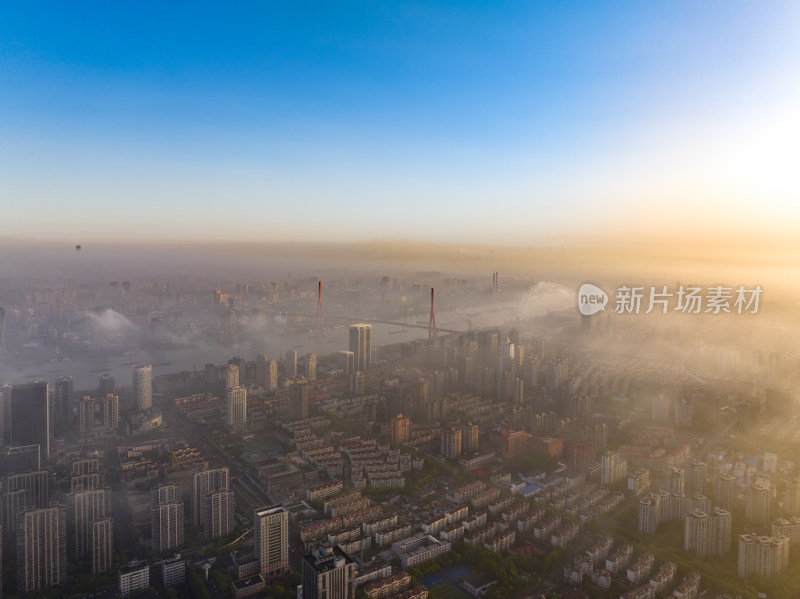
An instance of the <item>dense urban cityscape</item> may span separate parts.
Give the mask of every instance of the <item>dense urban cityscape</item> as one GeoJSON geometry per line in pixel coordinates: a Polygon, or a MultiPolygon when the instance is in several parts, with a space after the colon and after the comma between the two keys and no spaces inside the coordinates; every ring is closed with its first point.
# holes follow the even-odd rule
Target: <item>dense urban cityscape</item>
{"type": "Polygon", "coordinates": [[[800,201],[800,3],[795,0],[542,1],[458,2],[443,0],[84,2],[1,0],[0,22],[0,599],[800,599],[800,201]]]}
{"type": "Polygon", "coordinates": [[[531,295],[546,304],[545,284],[493,273],[479,278],[420,272],[413,274],[230,284],[216,288],[201,280],[2,286],[2,483],[3,591],[7,596],[86,597],[142,596],[443,598],[468,597],[750,597],[757,591],[779,594],[800,576],[791,550],[800,540],[800,467],[794,459],[800,437],[792,386],[795,358],[751,348],[714,347],[693,354],[696,320],[686,326],[675,316],[666,328],[650,317],[610,309],[584,317],[571,301],[520,317],[510,306],[531,295]],[[660,355],[625,349],[636,336],[664,337],[660,355]],[[227,360],[178,364],[204,354],[203,342],[227,360]],[[664,358],[668,345],[682,350],[682,357],[664,358]],[[286,350],[267,354],[258,351],[282,343],[286,350]],[[156,355],[161,363],[138,363],[156,355]]]}

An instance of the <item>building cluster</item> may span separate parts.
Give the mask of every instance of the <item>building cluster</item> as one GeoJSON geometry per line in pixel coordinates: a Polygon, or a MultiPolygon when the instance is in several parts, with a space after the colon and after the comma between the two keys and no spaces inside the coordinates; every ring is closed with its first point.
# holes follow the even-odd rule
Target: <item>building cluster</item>
{"type": "MultiPolygon", "coordinates": [[[[614,510],[623,501],[622,486],[638,496],[638,530],[655,534],[663,521],[684,523],[684,547],[701,557],[729,552],[737,486],[744,490],[745,517],[753,524],[772,525],[771,536],[739,536],[739,575],[771,576],[786,567],[790,546],[800,539],[800,478],[781,472],[765,455],[764,468],[776,475],[743,481],[736,470],[709,478],[705,461],[691,458],[691,439],[684,429],[714,416],[694,394],[653,399],[652,419],[673,424],[641,427],[629,443],[608,451],[626,418],[597,415],[599,394],[620,405],[631,403],[653,371],[624,365],[617,374],[609,364],[586,365],[586,358],[557,349],[546,352],[543,339],[520,341],[518,332],[479,331],[400,344],[387,352],[374,350],[371,325],[355,324],[347,328],[349,348],[332,356],[299,355],[294,348],[275,361],[260,353],[253,362],[234,358],[221,367],[208,363],[202,371],[154,377],[152,365],[135,365],[130,393],[117,393],[113,377],[103,375],[97,393],[78,398],[66,376],[58,381],[52,394],[44,382],[2,387],[2,433],[9,473],[3,481],[3,528],[15,533],[21,591],[30,592],[64,582],[68,560],[74,558],[98,574],[112,569],[114,522],[110,516],[111,497],[98,459],[73,463],[65,502],[52,504],[53,475],[41,465],[58,454],[54,434],[62,414],[76,426],[81,444],[118,433],[148,433],[163,423],[152,400],[161,393],[194,393],[197,381],[210,383],[205,392],[169,400],[187,425],[209,425],[206,441],[218,451],[228,442],[240,448],[263,426],[274,426],[276,440],[293,448],[285,454],[263,446],[233,457],[246,463],[245,475],[233,480],[227,468],[211,468],[201,450],[170,438],[129,443],[117,446],[122,481],[149,490],[150,541],[166,588],[186,580],[186,561],[177,552],[184,544],[186,519],[209,540],[232,535],[237,518],[234,492],[253,483],[272,497],[303,496],[307,500],[252,509],[252,549],[247,541],[222,561],[234,579],[230,592],[235,598],[259,594],[265,584],[290,572],[290,509],[304,513],[298,521],[302,549],[302,597],[353,597],[359,585],[370,598],[425,599],[428,590],[413,583],[406,570],[443,555],[458,541],[499,553],[513,548],[523,536],[554,547],[573,546],[590,521],[614,510]],[[423,508],[408,505],[402,490],[427,460],[478,471],[479,481],[434,495],[423,508]],[[552,475],[524,470],[525,458],[514,461],[513,475],[502,472],[508,461],[530,453],[560,459],[565,467],[552,475]],[[330,428],[341,417],[358,422],[359,437],[330,428]],[[381,553],[398,558],[402,571],[365,556],[381,553]],[[390,502],[373,501],[376,490],[393,496],[390,502]],[[651,478],[664,483],[664,488],[651,492],[651,478]],[[45,557],[37,546],[51,547],[45,557]]],[[[664,596],[686,599],[699,594],[699,576],[690,574],[677,585],[675,564],[656,565],[652,554],[634,556],[630,544],[615,549],[611,538],[602,537],[583,549],[564,570],[565,580],[576,585],[587,578],[603,590],[625,578],[625,599],[664,596]]],[[[231,341],[243,332],[247,310],[257,317],[264,302],[313,297],[303,286],[293,289],[270,284],[253,291],[243,284],[235,293],[214,289],[210,309],[218,339],[231,341]]],[[[120,590],[123,597],[149,585],[151,564],[135,560],[119,568],[120,590]]],[[[479,595],[495,582],[472,577],[463,586],[479,595]]],[[[146,318],[156,337],[163,331],[160,314],[146,318]]],[[[288,329],[306,332],[309,324],[292,318],[288,329]]]]}
{"type": "MultiPolygon", "coordinates": [[[[674,585],[677,571],[677,565],[668,561],[655,570],[655,557],[649,553],[642,554],[633,562],[633,546],[623,545],[613,551],[613,539],[609,537],[602,537],[573,558],[572,562],[564,567],[563,576],[566,582],[576,585],[581,584],[586,577],[603,591],[608,591],[615,580],[628,587],[634,587],[620,596],[625,599],[652,599],[665,596],[674,585]]],[[[697,573],[690,573],[676,586],[670,596],[683,599],[698,598],[700,590],[699,586],[700,578],[697,573]]]]}
{"type": "Polygon", "coordinates": [[[768,577],[778,574],[788,566],[789,561],[790,541],[788,537],[780,534],[775,534],[771,536],[751,534],[739,535],[738,550],[738,575],[743,578],[753,575],[763,577],[768,577]]]}

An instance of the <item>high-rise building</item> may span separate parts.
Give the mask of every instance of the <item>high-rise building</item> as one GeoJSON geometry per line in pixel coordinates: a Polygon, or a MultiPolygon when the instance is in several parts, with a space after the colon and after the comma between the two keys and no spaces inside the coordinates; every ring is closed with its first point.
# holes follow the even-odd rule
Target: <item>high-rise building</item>
{"type": "Polygon", "coordinates": [[[58,378],[55,383],[54,412],[53,417],[64,423],[72,422],[72,418],[74,386],[72,377],[68,376],[58,378]]]}
{"type": "Polygon", "coordinates": [[[462,454],[462,432],[460,427],[452,426],[442,432],[441,437],[441,455],[448,459],[456,459],[462,454]]]}
{"type": "Polygon", "coordinates": [[[184,506],[181,496],[181,490],[180,485],[173,483],[167,483],[151,489],[151,538],[153,550],[159,553],[179,547],[184,543],[184,506]]]}
{"type": "Polygon", "coordinates": [[[48,395],[48,384],[44,382],[34,382],[26,384],[14,385],[10,390],[10,428],[11,438],[6,444],[16,446],[32,445],[36,444],[40,445],[42,458],[49,459],[51,442],[51,413],[48,395]]]}
{"type": "Polygon", "coordinates": [[[289,394],[291,417],[295,420],[308,418],[309,412],[309,387],[308,382],[304,376],[293,379],[290,385],[289,394]]]}
{"type": "Polygon", "coordinates": [[[277,364],[273,361],[268,360],[267,356],[263,354],[259,354],[256,358],[256,384],[268,391],[273,390],[277,385],[277,364]],[[275,385],[271,386],[271,367],[273,363],[275,364],[275,385]]]}
{"type": "Polygon", "coordinates": [[[94,429],[95,415],[95,399],[90,396],[84,396],[79,403],[79,431],[81,435],[86,435],[91,433],[94,429]]]}
{"type": "Polygon", "coordinates": [[[638,525],[639,532],[654,534],[662,522],[678,520],[684,522],[686,515],[691,511],[692,501],[681,492],[669,492],[665,490],[661,490],[656,493],[647,493],[639,500],[638,525]]]}
{"type": "Polygon", "coordinates": [[[355,371],[354,364],[355,359],[353,351],[339,351],[337,355],[338,355],[338,368],[343,371],[345,377],[349,377],[355,371]]]}
{"type": "Polygon", "coordinates": [[[732,516],[730,512],[717,507],[709,513],[699,510],[691,511],[685,518],[684,550],[694,549],[699,557],[704,557],[711,554],[721,555],[729,551],[731,546],[732,516]]]}
{"type": "Polygon", "coordinates": [[[687,489],[686,480],[686,470],[679,468],[671,468],[667,475],[667,490],[670,492],[680,492],[686,494],[687,489]]]}
{"type": "Polygon", "coordinates": [[[372,328],[370,324],[355,324],[350,326],[349,333],[349,350],[354,354],[354,371],[364,371],[371,368],[371,362],[372,346],[371,342],[372,328]]]}
{"type": "Polygon", "coordinates": [[[186,582],[186,559],[182,557],[180,553],[177,553],[171,557],[161,560],[161,581],[166,589],[180,585],[186,582]]]}
{"type": "Polygon", "coordinates": [[[226,379],[226,389],[234,388],[240,386],[240,372],[238,364],[234,363],[228,363],[225,373],[226,379]]]}
{"type": "Polygon", "coordinates": [[[777,534],[787,536],[790,540],[790,545],[795,546],[800,545],[800,517],[796,516],[793,516],[788,519],[784,518],[779,518],[771,524],[771,532],[773,536],[777,534]]]}
{"type": "Polygon", "coordinates": [[[0,387],[0,446],[4,447],[12,445],[10,407],[11,409],[11,385],[3,383],[0,387]]]}
{"type": "Polygon", "coordinates": [[[259,354],[256,359],[256,384],[262,387],[267,391],[271,391],[277,388],[278,378],[278,363],[274,360],[270,360],[263,354],[259,354]]]}
{"type": "Polygon", "coordinates": [[[507,360],[514,360],[515,356],[515,345],[508,336],[503,339],[500,359],[503,363],[507,360]]]}
{"type": "Polygon", "coordinates": [[[553,389],[557,389],[563,386],[568,382],[569,366],[568,358],[564,356],[560,356],[560,357],[550,361],[547,365],[545,373],[546,377],[546,387],[553,389]]]}
{"type": "Polygon", "coordinates": [[[770,506],[770,490],[768,487],[758,484],[749,487],[746,493],[746,518],[750,521],[756,523],[765,524],[769,524],[770,506]]]}
{"type": "Polygon", "coordinates": [[[144,560],[140,561],[132,561],[120,567],[119,574],[119,585],[121,596],[124,598],[136,591],[149,588],[150,568],[149,563],[144,560]]]}
{"type": "Polygon", "coordinates": [[[693,405],[690,399],[684,398],[675,402],[674,409],[674,423],[676,426],[688,428],[692,426],[693,416],[693,405]]]}
{"type": "Polygon", "coordinates": [[[234,511],[235,507],[234,492],[228,490],[214,491],[204,497],[204,533],[206,538],[210,539],[230,534],[233,530],[234,526],[234,511]]]}
{"type": "Polygon", "coordinates": [[[721,555],[729,551],[731,547],[732,535],[732,513],[719,507],[714,507],[710,514],[712,521],[710,546],[713,553],[721,555]]]}
{"type": "Polygon", "coordinates": [[[98,396],[102,398],[106,397],[108,395],[114,395],[116,391],[115,377],[107,373],[99,376],[98,387],[98,396]]]}
{"type": "Polygon", "coordinates": [[[2,526],[3,530],[10,531],[16,530],[16,523],[17,515],[28,509],[33,507],[29,499],[29,492],[25,489],[19,489],[14,491],[8,490],[3,493],[2,520],[2,526]]]}
{"type": "Polygon", "coordinates": [[[70,548],[72,556],[80,558],[87,556],[91,552],[92,534],[92,524],[96,521],[102,520],[111,515],[111,489],[94,489],[67,494],[67,520],[70,532],[70,548]]]}
{"type": "Polygon", "coordinates": [[[70,492],[78,492],[86,490],[93,490],[101,487],[101,482],[100,473],[96,472],[91,473],[74,475],[70,475],[70,492]]]}
{"type": "Polygon", "coordinates": [[[497,445],[501,459],[505,460],[516,456],[525,452],[528,446],[528,436],[524,427],[517,429],[509,425],[501,424],[494,427],[490,432],[490,439],[497,445]]]}
{"type": "Polygon", "coordinates": [[[226,421],[230,432],[237,432],[242,430],[246,427],[247,413],[247,389],[241,386],[227,388],[227,417],[226,421]]]}
{"type": "Polygon", "coordinates": [[[37,444],[27,446],[9,447],[5,456],[5,468],[9,474],[17,474],[40,470],[41,466],[41,447],[37,444]]]}
{"type": "Polygon", "coordinates": [[[624,458],[620,457],[618,453],[613,451],[606,451],[601,457],[601,485],[605,486],[610,485],[619,480],[627,476],[627,462],[624,458]]]}
{"type": "Polygon", "coordinates": [[[293,379],[297,377],[297,352],[294,350],[289,350],[286,355],[285,364],[285,374],[287,379],[293,379]]]}
{"type": "Polygon", "coordinates": [[[401,444],[407,442],[410,436],[410,419],[402,414],[397,414],[390,420],[390,435],[391,443],[396,444],[401,444]]]}
{"type": "Polygon", "coordinates": [[[800,475],[796,474],[784,481],[783,510],[783,514],[790,516],[800,515],[800,475]]]}
{"type": "Polygon", "coordinates": [[[40,470],[38,471],[30,472],[12,475],[7,476],[4,481],[3,488],[6,492],[10,492],[24,490],[27,492],[26,499],[28,507],[44,508],[49,506],[50,502],[50,472],[46,470],[40,470]]]}
{"type": "Polygon", "coordinates": [[[658,494],[650,493],[643,496],[640,500],[638,506],[638,532],[646,534],[656,534],[661,521],[662,506],[661,508],[662,496],[658,494]]]}
{"type": "Polygon", "coordinates": [[[628,490],[632,491],[637,495],[639,495],[648,489],[650,484],[649,470],[645,469],[641,469],[628,474],[628,484],[627,486],[628,490]]]}
{"type": "Polygon", "coordinates": [[[110,571],[113,564],[113,520],[110,518],[102,518],[91,523],[90,532],[91,537],[90,546],[90,566],[92,574],[98,574],[110,571]]]}
{"type": "Polygon", "coordinates": [[[210,494],[219,491],[225,491],[229,490],[229,472],[227,467],[223,467],[199,472],[192,475],[192,489],[191,493],[192,511],[192,522],[195,527],[203,527],[205,514],[204,505],[205,497],[210,494]]]}
{"type": "Polygon", "coordinates": [[[83,459],[78,459],[71,462],[71,476],[83,475],[101,472],[102,468],[101,469],[102,464],[101,460],[97,458],[85,458],[83,459]]]}
{"type": "Polygon", "coordinates": [[[154,505],[182,501],[182,493],[180,484],[170,483],[163,483],[151,489],[151,505],[154,505]]]}
{"type": "Polygon", "coordinates": [[[133,367],[133,383],[132,381],[133,395],[137,411],[140,412],[151,409],[152,405],[152,366],[139,364],[133,367]]]}
{"type": "Polygon", "coordinates": [[[739,535],[738,568],[738,575],[743,578],[753,574],[764,578],[776,575],[788,565],[790,542],[788,538],[782,535],[766,536],[760,536],[750,533],[739,535]]]}
{"type": "Polygon", "coordinates": [[[17,539],[17,590],[22,593],[29,593],[42,589],[62,584],[66,582],[68,564],[67,559],[67,542],[66,507],[55,504],[46,508],[36,508],[25,511],[17,515],[16,527],[17,539]]]}
{"type": "Polygon", "coordinates": [[[733,476],[723,473],[719,473],[715,479],[715,505],[732,513],[734,508],[736,493],[736,480],[733,476]]]}
{"type": "Polygon", "coordinates": [[[480,362],[484,363],[495,363],[498,355],[498,333],[494,331],[484,331],[478,334],[478,357],[480,362]]]}
{"type": "Polygon", "coordinates": [[[698,459],[691,459],[687,465],[686,490],[686,494],[692,496],[692,495],[703,494],[705,491],[706,473],[706,463],[698,459]]]}
{"type": "Polygon", "coordinates": [[[317,357],[315,353],[309,353],[306,357],[306,377],[310,382],[316,381],[317,377],[317,357]]]}
{"type": "Polygon", "coordinates": [[[513,382],[513,402],[518,405],[524,403],[524,381],[522,377],[516,377],[513,382]]]}
{"type": "Polygon", "coordinates": [[[303,599],[355,599],[355,563],[338,547],[330,548],[317,548],[303,558],[302,575],[303,589],[303,599]]]}
{"type": "Polygon", "coordinates": [[[479,436],[478,426],[470,422],[461,426],[462,435],[461,438],[463,450],[475,450],[478,448],[479,436]]]}
{"type": "Polygon", "coordinates": [[[695,510],[687,515],[685,519],[684,550],[688,550],[694,548],[698,557],[706,557],[710,552],[709,547],[710,537],[709,533],[710,521],[708,514],[699,510],[695,510]]]}
{"type": "Polygon", "coordinates": [[[109,394],[101,396],[100,402],[103,427],[107,430],[116,430],[119,425],[119,398],[117,395],[109,394]]]}
{"type": "Polygon", "coordinates": [[[531,387],[537,387],[539,384],[539,372],[540,362],[538,356],[533,355],[524,362],[522,370],[525,384],[531,387]]]}
{"type": "Polygon", "coordinates": [[[278,362],[275,360],[269,360],[267,373],[268,371],[267,387],[266,385],[267,390],[271,391],[276,389],[278,385],[278,362]]]}
{"type": "Polygon", "coordinates": [[[596,460],[596,449],[593,441],[586,439],[582,440],[575,440],[565,443],[564,451],[566,458],[567,468],[572,471],[580,471],[595,464],[596,460]]]}
{"type": "Polygon", "coordinates": [[[174,555],[170,558],[163,559],[161,562],[162,576],[162,582],[165,588],[175,587],[184,583],[186,579],[186,561],[179,552],[174,555]]]}
{"type": "Polygon", "coordinates": [[[661,394],[652,398],[652,419],[667,422],[670,421],[672,402],[671,397],[661,394]]]}
{"type": "Polygon", "coordinates": [[[255,548],[256,557],[259,562],[259,572],[266,579],[282,575],[289,572],[288,527],[288,513],[285,508],[279,505],[261,508],[254,511],[254,526],[255,548]]]}

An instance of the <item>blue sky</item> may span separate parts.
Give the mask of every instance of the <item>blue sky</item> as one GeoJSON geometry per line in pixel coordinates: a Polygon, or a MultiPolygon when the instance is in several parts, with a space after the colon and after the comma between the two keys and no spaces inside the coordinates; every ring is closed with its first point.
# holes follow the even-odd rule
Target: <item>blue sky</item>
{"type": "Polygon", "coordinates": [[[657,230],[691,220],[699,227],[800,225],[796,166],[800,153],[800,40],[800,4],[789,2],[649,2],[275,3],[48,3],[4,0],[0,5],[0,195],[6,236],[47,240],[367,240],[385,238],[532,244],[601,225],[608,231],[657,230]]]}

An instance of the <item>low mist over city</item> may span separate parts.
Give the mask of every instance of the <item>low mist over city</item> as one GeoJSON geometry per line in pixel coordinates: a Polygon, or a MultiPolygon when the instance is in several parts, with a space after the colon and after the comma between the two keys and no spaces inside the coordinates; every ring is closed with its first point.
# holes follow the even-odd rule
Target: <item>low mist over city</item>
{"type": "Polygon", "coordinates": [[[554,3],[294,3],[81,5],[0,2],[0,209],[0,597],[226,599],[787,599],[800,598],[800,259],[797,164],[800,153],[800,6],[790,2],[554,3]]]}

